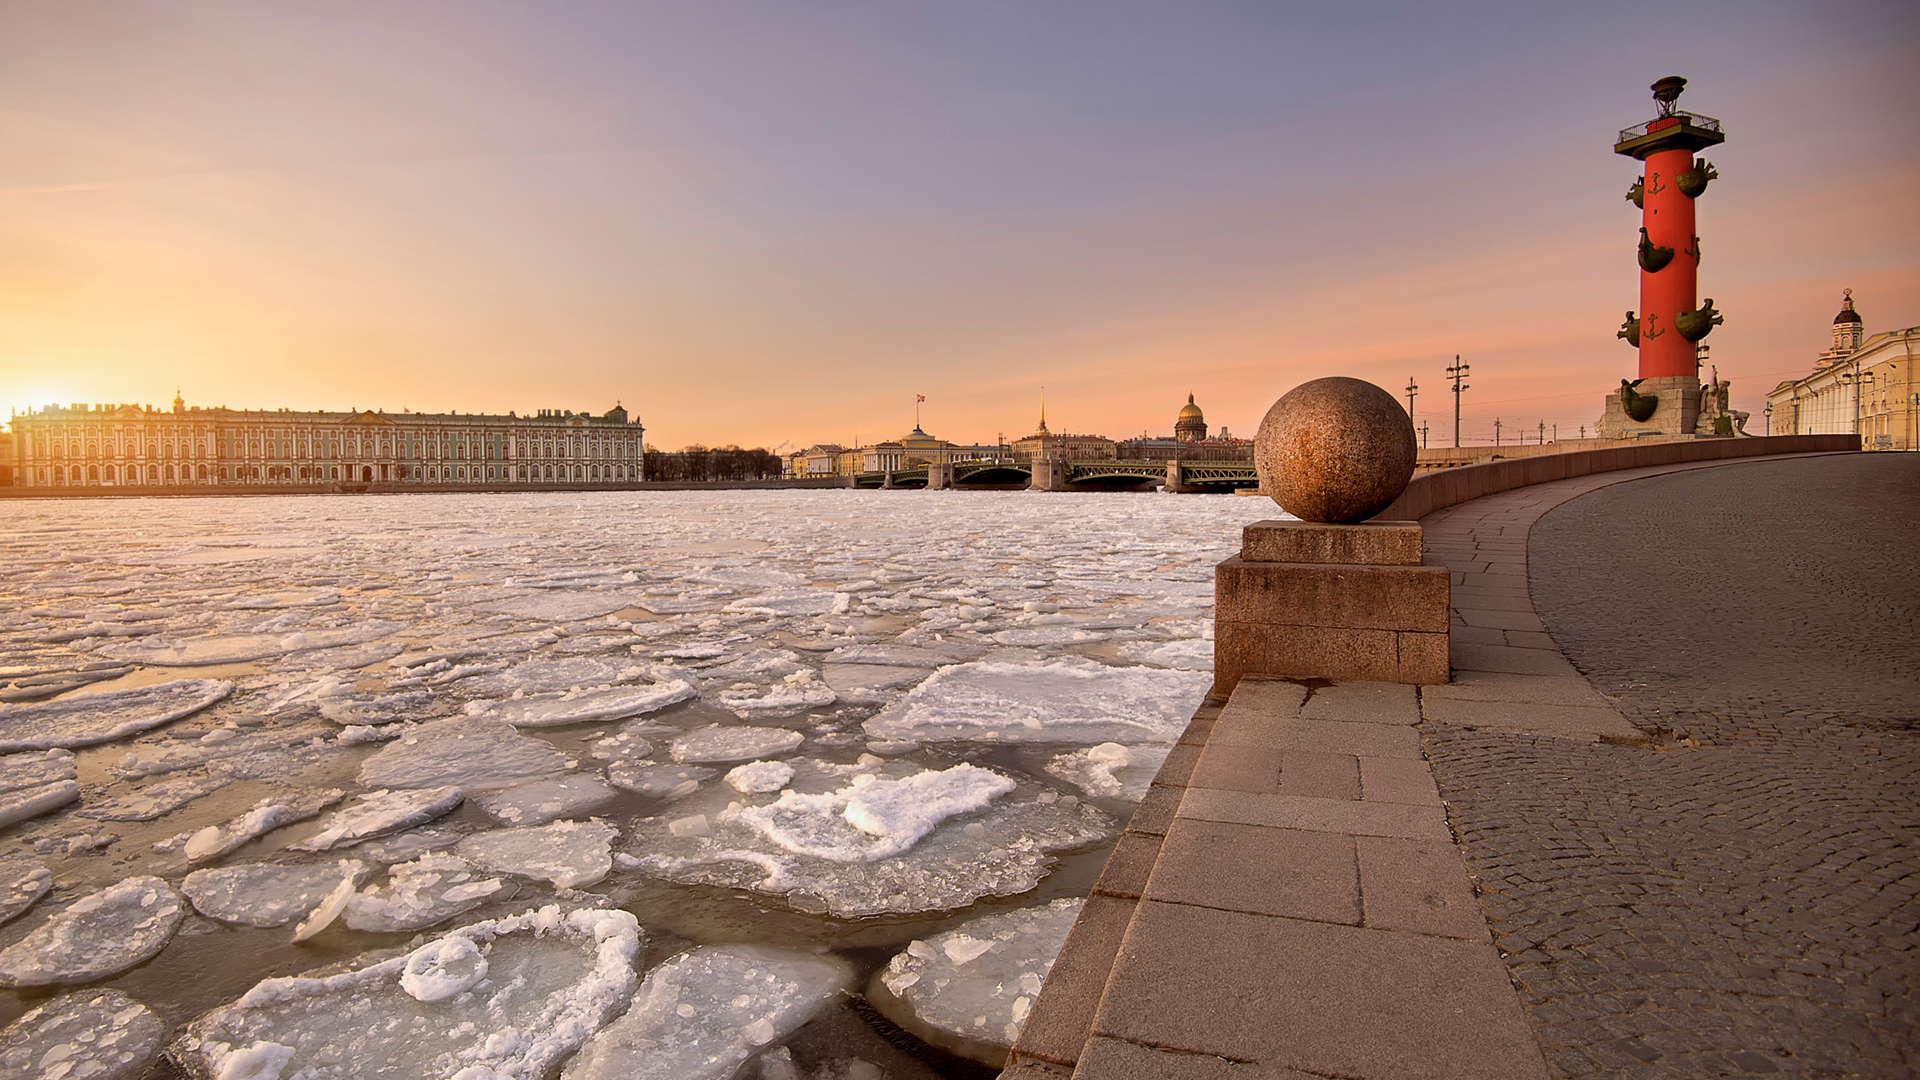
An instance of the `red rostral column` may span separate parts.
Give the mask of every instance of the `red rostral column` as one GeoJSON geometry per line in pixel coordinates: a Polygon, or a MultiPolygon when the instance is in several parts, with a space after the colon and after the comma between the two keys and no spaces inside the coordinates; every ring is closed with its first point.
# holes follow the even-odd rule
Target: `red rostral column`
{"type": "Polygon", "coordinates": [[[1688,80],[1674,75],[1652,84],[1658,115],[1654,120],[1620,132],[1615,151],[1645,162],[1644,174],[1626,196],[1643,209],[1643,225],[1638,254],[1641,270],[1639,315],[1630,312],[1620,335],[1639,347],[1639,378],[1698,377],[1696,345],[1721,320],[1710,304],[1696,311],[1697,282],[1700,248],[1695,226],[1695,200],[1718,173],[1703,159],[1695,160],[1694,152],[1724,142],[1720,120],[1679,111],[1673,106],[1688,80]]]}

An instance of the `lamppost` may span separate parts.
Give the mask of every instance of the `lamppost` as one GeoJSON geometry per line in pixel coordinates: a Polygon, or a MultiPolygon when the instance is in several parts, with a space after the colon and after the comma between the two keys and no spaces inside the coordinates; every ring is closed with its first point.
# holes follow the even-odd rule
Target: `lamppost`
{"type": "Polygon", "coordinates": [[[1413,400],[1418,392],[1418,388],[1411,376],[1406,389],[1408,404],[1408,414],[1411,422],[1414,412],[1413,400]]]}
{"type": "Polygon", "coordinates": [[[1456,353],[1456,364],[1445,369],[1453,382],[1452,392],[1455,396],[1455,448],[1460,447],[1460,395],[1469,386],[1462,382],[1470,370],[1470,366],[1460,362],[1460,356],[1456,353]]]}
{"type": "Polygon", "coordinates": [[[1497,417],[1494,423],[1495,433],[1494,445],[1497,447],[1501,445],[1501,433],[1502,421],[1497,417]]]}
{"type": "Polygon", "coordinates": [[[1773,406],[1770,402],[1763,410],[1766,422],[1766,431],[1768,436],[1771,436],[1771,418],[1773,411],[1773,406]]]}

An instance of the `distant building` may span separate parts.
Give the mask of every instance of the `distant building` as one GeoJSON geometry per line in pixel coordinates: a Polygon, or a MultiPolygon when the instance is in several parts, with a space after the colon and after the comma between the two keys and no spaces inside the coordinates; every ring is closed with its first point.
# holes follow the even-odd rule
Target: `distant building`
{"type": "Polygon", "coordinates": [[[618,484],[644,481],[643,426],[618,405],[602,415],[543,409],[534,416],[269,410],[188,407],[176,396],[171,412],[137,405],[49,406],[11,417],[18,486],[54,488],[184,488],[255,489],[279,486],[323,490],[363,490],[367,488],[497,487],[618,484]]]}
{"type": "Polygon", "coordinates": [[[1913,450],[1920,446],[1920,380],[1915,376],[1915,347],[1920,344],[1920,326],[1867,336],[1848,289],[1832,325],[1832,347],[1818,355],[1809,376],[1780,383],[1768,394],[1766,431],[1772,434],[1859,434],[1865,449],[1913,450]]]}
{"type": "Polygon", "coordinates": [[[1205,440],[1208,428],[1201,409],[1195,403],[1194,396],[1190,393],[1188,403],[1180,411],[1174,427],[1174,438],[1181,442],[1195,442],[1205,440]]]}

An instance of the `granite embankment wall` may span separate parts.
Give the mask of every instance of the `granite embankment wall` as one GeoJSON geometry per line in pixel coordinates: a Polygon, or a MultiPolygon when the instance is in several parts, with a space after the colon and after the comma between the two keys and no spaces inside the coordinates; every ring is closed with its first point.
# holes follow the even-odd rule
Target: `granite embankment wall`
{"type": "Polygon", "coordinates": [[[1376,517],[1386,521],[1416,521],[1437,510],[1506,490],[1601,472],[1678,463],[1785,454],[1859,451],[1859,437],[1850,434],[1701,439],[1620,446],[1517,457],[1414,475],[1405,493],[1376,517]]]}

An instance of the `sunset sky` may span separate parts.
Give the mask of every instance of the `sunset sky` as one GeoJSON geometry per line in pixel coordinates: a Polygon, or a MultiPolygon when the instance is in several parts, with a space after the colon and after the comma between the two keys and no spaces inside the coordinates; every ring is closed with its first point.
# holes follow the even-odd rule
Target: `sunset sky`
{"type": "Polygon", "coordinates": [[[1920,114],[1912,74],[1920,11],[1912,2],[1403,4],[1128,2],[260,2],[237,4],[0,0],[0,414],[56,401],[210,405],[477,412],[629,408],[658,447],[876,442],[911,429],[917,393],[928,432],[966,443],[1032,431],[1043,385],[1050,429],[1110,435],[1166,434],[1191,391],[1213,425],[1251,436],[1274,398],[1311,377],[1350,374],[1401,392],[1412,376],[1433,446],[1453,441],[1445,368],[1457,352],[1471,365],[1464,440],[1591,425],[1636,356],[1613,332],[1637,299],[1637,212],[1623,197],[1638,164],[1611,151],[1617,130],[1654,115],[1647,84],[1669,73],[1690,78],[1681,107],[1723,119],[1728,141],[1707,154],[1722,175],[1700,201],[1701,289],[1727,316],[1707,344],[1758,433],[1765,390],[1809,368],[1848,286],[1871,333],[1920,324],[1920,114]]]}

